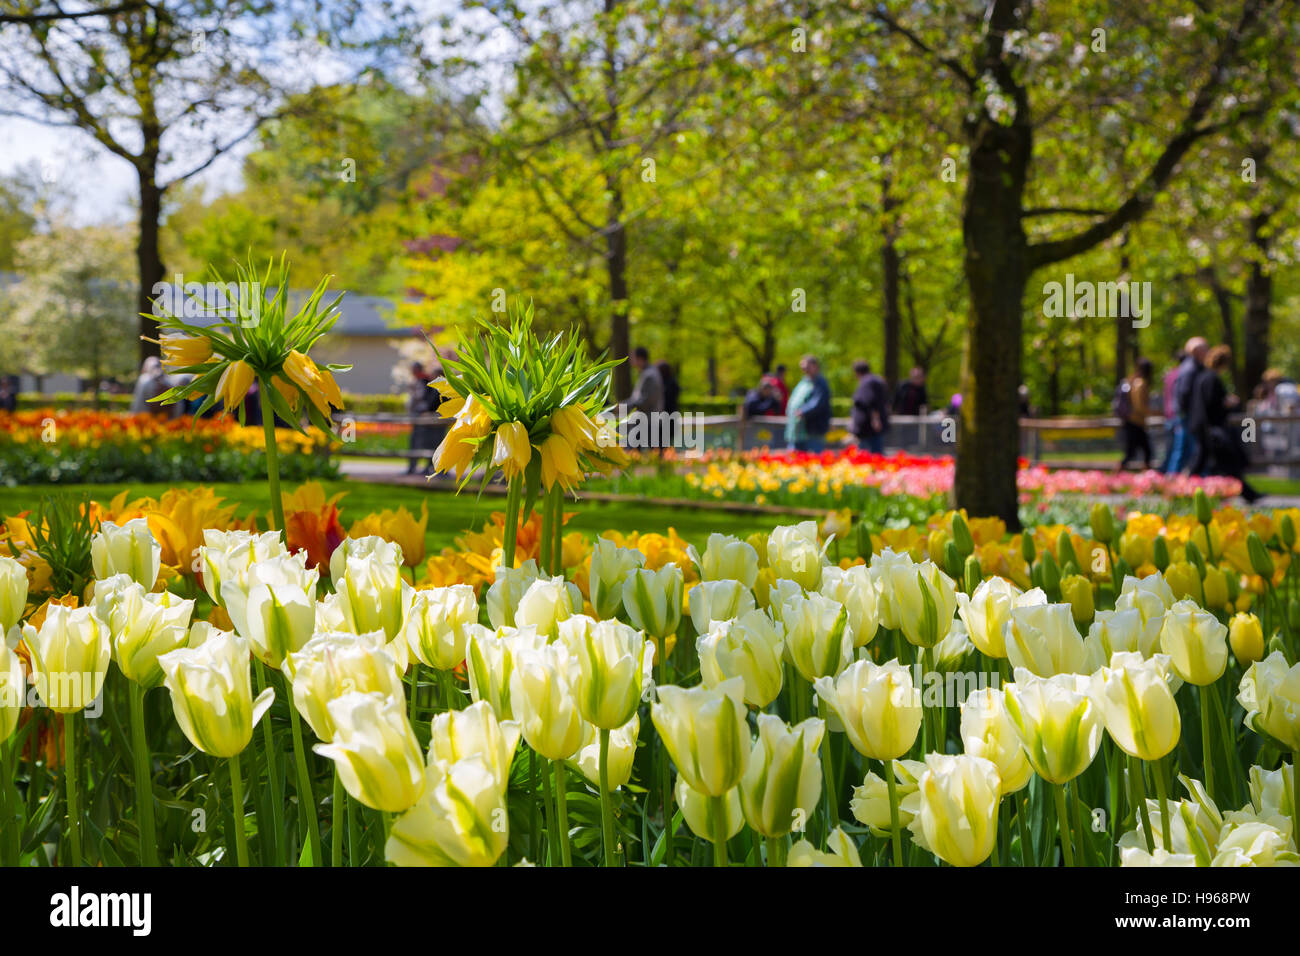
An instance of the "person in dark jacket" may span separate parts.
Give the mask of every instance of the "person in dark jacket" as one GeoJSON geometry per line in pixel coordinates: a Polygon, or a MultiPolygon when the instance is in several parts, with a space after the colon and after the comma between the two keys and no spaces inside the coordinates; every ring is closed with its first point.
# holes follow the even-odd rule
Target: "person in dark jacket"
{"type": "Polygon", "coordinates": [[[925,371],[918,366],[911,369],[909,379],[901,384],[898,389],[894,400],[893,409],[894,413],[900,415],[920,415],[923,408],[928,408],[929,404],[925,371]]]}
{"type": "Polygon", "coordinates": [[[859,360],[852,366],[857,379],[857,384],[852,401],[852,431],[858,439],[860,448],[876,454],[883,454],[883,435],[888,428],[888,389],[883,379],[872,372],[870,364],[864,360],[859,360]]]}
{"type": "Polygon", "coordinates": [[[783,405],[780,392],[775,383],[770,377],[764,376],[756,387],[750,390],[746,395],[743,407],[744,418],[752,418],[768,416],[779,416],[783,410],[783,405]]]}
{"type": "Polygon", "coordinates": [[[670,414],[680,411],[679,401],[681,388],[671,365],[665,361],[658,361],[656,365],[663,387],[663,411],[670,414]]]}
{"type": "Polygon", "coordinates": [[[1239,402],[1229,392],[1222,376],[1231,372],[1232,352],[1227,345],[1219,345],[1208,351],[1204,367],[1199,370],[1190,389],[1187,429],[1197,438],[1197,457],[1192,466],[1192,473],[1222,475],[1238,478],[1242,487],[1241,496],[1248,502],[1255,502],[1262,494],[1250,485],[1244,474],[1248,459],[1238,431],[1228,421],[1228,412],[1239,402]]]}
{"type": "Polygon", "coordinates": [[[804,375],[791,391],[786,410],[787,419],[786,436],[788,446],[794,450],[818,453],[825,448],[825,436],[829,430],[831,418],[831,395],[828,383],[820,373],[820,362],[815,356],[805,355],[799,363],[804,375]]]}
{"type": "MultiPolygon", "coordinates": [[[[1189,339],[1185,346],[1183,359],[1179,364],[1172,383],[1172,403],[1168,402],[1174,414],[1170,449],[1166,466],[1166,473],[1175,474],[1188,468],[1198,457],[1195,430],[1188,422],[1191,409],[1193,385],[1202,371],[1209,347],[1205,339],[1198,336],[1189,339]]],[[[1166,416],[1170,409],[1166,407],[1166,416]]]]}

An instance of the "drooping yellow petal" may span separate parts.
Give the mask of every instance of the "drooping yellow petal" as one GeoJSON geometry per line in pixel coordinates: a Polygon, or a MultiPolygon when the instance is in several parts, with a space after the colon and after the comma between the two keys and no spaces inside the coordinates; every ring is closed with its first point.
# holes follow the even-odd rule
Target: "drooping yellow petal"
{"type": "Polygon", "coordinates": [[[217,389],[217,397],[222,403],[226,411],[232,411],[242,403],[253,382],[255,375],[253,368],[242,360],[235,360],[227,365],[219,379],[217,389]]]}

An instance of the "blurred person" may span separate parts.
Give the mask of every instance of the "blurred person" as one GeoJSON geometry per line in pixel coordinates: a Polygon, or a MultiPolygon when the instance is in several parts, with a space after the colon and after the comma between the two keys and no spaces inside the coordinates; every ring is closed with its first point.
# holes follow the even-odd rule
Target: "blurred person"
{"type": "Polygon", "coordinates": [[[746,394],[742,408],[743,415],[746,419],[767,416],[780,416],[783,410],[780,392],[772,378],[765,374],[756,386],[746,394]]]}
{"type": "Polygon", "coordinates": [[[920,366],[914,366],[911,370],[908,380],[904,381],[899,387],[894,398],[893,407],[894,413],[898,415],[920,415],[929,405],[925,371],[920,366]]]}
{"type": "Polygon", "coordinates": [[[780,403],[780,410],[778,414],[785,414],[789,399],[790,391],[786,381],[787,368],[783,363],[779,363],[769,372],[763,376],[772,382],[778,394],[780,403]]]}
{"type": "Polygon", "coordinates": [[[852,398],[852,432],[858,439],[859,447],[875,454],[883,454],[883,437],[888,428],[888,386],[881,377],[873,373],[869,362],[860,360],[853,363],[853,372],[857,378],[857,385],[852,398]]]}
{"type": "Polygon", "coordinates": [[[6,376],[0,378],[0,411],[12,413],[17,410],[17,392],[9,378],[6,376]]]}
{"type": "Polygon", "coordinates": [[[1172,410],[1174,425],[1171,448],[1167,461],[1166,474],[1173,474],[1183,471],[1197,456],[1195,430],[1188,427],[1187,420],[1190,410],[1194,382],[1201,373],[1209,345],[1205,338],[1197,336],[1189,339],[1184,348],[1184,353],[1173,381],[1173,396],[1172,408],[1166,406],[1166,416],[1172,410]]]}
{"type": "Polygon", "coordinates": [[[664,384],[657,367],[650,362],[648,350],[641,345],[632,350],[631,365],[639,372],[635,387],[625,403],[629,408],[648,413],[655,413],[664,411],[664,384]]]}
{"type": "Polygon", "coordinates": [[[1153,365],[1149,358],[1140,357],[1135,364],[1135,373],[1120,384],[1112,410],[1115,415],[1121,419],[1121,432],[1123,443],[1123,455],[1116,467],[1117,472],[1125,470],[1129,462],[1140,453],[1146,470],[1151,469],[1152,449],[1150,439],[1146,426],[1146,420],[1152,413],[1150,402],[1150,387],[1153,375],[1153,365]]]}
{"type": "Polygon", "coordinates": [[[659,374],[663,387],[663,411],[670,414],[678,412],[680,408],[679,402],[681,389],[677,378],[670,364],[665,361],[658,361],[655,366],[659,374]]]}
{"type": "Polygon", "coordinates": [[[820,361],[809,353],[800,360],[800,366],[803,376],[795,385],[790,394],[786,409],[787,417],[785,435],[789,447],[795,450],[818,453],[825,449],[825,434],[829,431],[831,416],[831,395],[828,383],[820,372],[820,361]]]}
{"type": "MultiPolygon", "coordinates": [[[[433,378],[419,360],[412,362],[410,368],[411,379],[407,389],[406,411],[410,416],[421,416],[435,411],[439,404],[440,394],[428,386],[433,378]]],[[[408,451],[433,450],[437,445],[437,426],[417,422],[412,424],[408,451]]],[[[432,458],[428,458],[429,466],[422,468],[420,464],[421,458],[409,457],[406,474],[425,473],[432,464],[432,458]]]]}
{"type": "Polygon", "coordinates": [[[1241,495],[1249,504],[1262,496],[1244,477],[1248,458],[1238,430],[1228,422],[1229,411],[1240,404],[1239,399],[1228,391],[1225,376],[1231,375],[1232,351],[1227,345],[1218,345],[1206,353],[1204,365],[1197,374],[1193,384],[1186,426],[1197,439],[1197,455],[1191,467],[1191,473],[1197,475],[1208,474],[1229,476],[1240,480],[1242,488],[1241,495]]]}
{"type": "Polygon", "coordinates": [[[1030,398],[1030,391],[1028,385],[1022,383],[1019,387],[1017,393],[1018,415],[1023,418],[1027,418],[1032,417],[1032,408],[1030,398]]]}
{"type": "Polygon", "coordinates": [[[149,401],[166,392],[170,384],[159,357],[149,355],[142,364],[140,373],[134,388],[132,403],[130,409],[132,413],[163,413],[163,409],[149,401]]]}

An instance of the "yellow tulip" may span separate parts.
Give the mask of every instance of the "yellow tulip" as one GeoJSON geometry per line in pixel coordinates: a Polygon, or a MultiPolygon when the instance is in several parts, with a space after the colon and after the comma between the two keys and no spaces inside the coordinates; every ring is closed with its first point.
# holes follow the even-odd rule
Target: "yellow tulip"
{"type": "Polygon", "coordinates": [[[1257,732],[1267,733],[1300,759],[1300,664],[1289,667],[1281,651],[1275,651],[1267,657],[1251,665],[1240,681],[1237,699],[1246,712],[1244,724],[1257,732]]]}
{"type": "Polygon", "coordinates": [[[126,574],[148,591],[152,590],[157,580],[161,565],[161,545],[152,534],[146,518],[135,518],[120,526],[110,521],[102,521],[99,532],[91,538],[91,558],[96,578],[103,579],[116,574],[126,574]]]}
{"type": "MultiPolygon", "coordinates": [[[[892,821],[888,782],[873,772],[867,772],[861,785],[855,788],[850,804],[850,809],[855,819],[867,826],[878,836],[887,836],[892,833],[892,821]]],[[[900,827],[908,827],[912,821],[918,806],[917,788],[919,778],[926,768],[924,762],[905,760],[888,761],[887,772],[891,769],[895,776],[897,797],[899,801],[898,814],[900,827]]]]}
{"type": "Polygon", "coordinates": [[[99,695],[108,669],[111,653],[110,630],[94,607],[74,608],[50,603],[38,629],[29,623],[23,627],[23,642],[30,653],[33,684],[43,703],[52,710],[65,714],[76,713],[89,706],[99,695]]]}
{"type": "Polygon", "coordinates": [[[408,720],[404,698],[373,693],[350,692],[329,702],[326,708],[336,733],[329,744],[315,744],[314,751],[332,760],[347,792],[366,806],[386,812],[401,813],[411,808],[421,796],[425,781],[424,763],[418,742],[408,720]]]}
{"type": "Polygon", "coordinates": [[[505,791],[482,756],[475,755],[457,761],[448,767],[431,766],[427,772],[422,794],[416,803],[394,822],[385,849],[385,858],[396,866],[491,867],[506,849],[509,836],[505,791]]]}
{"type": "Polygon", "coordinates": [[[322,631],[317,633],[301,649],[291,654],[292,689],[294,705],[321,741],[333,740],[336,728],[328,710],[329,703],[349,692],[378,693],[385,696],[400,696],[404,693],[397,664],[385,648],[384,634],[377,631],[357,635],[344,632],[322,631]]]}
{"type": "Polygon", "coordinates": [[[508,783],[510,769],[521,733],[520,724],[514,721],[499,721],[488,703],[480,701],[462,710],[447,710],[435,716],[430,723],[430,742],[428,750],[428,764],[448,770],[453,764],[473,756],[481,757],[503,791],[508,783]]]}
{"type": "Polygon", "coordinates": [[[1175,673],[1188,682],[1200,686],[1206,686],[1218,679],[1226,670],[1228,653],[1227,642],[1228,628],[1191,600],[1182,600],[1174,604],[1165,614],[1161,631],[1160,644],[1162,652],[1170,656],[1175,673]]]}
{"type": "MultiPolygon", "coordinates": [[[[20,715],[27,702],[26,697],[27,684],[22,661],[18,654],[10,649],[4,640],[0,638],[0,748],[5,745],[17,727],[20,715]]],[[[8,786],[8,780],[1,785],[8,786]]]]}
{"type": "Polygon", "coordinates": [[[240,406],[253,382],[255,375],[253,368],[242,360],[236,360],[227,364],[219,379],[216,392],[217,398],[221,401],[226,412],[232,412],[240,406]]]}
{"type": "Polygon", "coordinates": [[[1089,694],[1088,678],[1074,674],[1061,674],[1042,679],[1023,668],[1015,668],[1015,682],[1004,688],[1007,713],[1034,770],[1049,783],[1062,784],[1072,780],[1089,767],[1100,747],[1102,736],[1101,714],[1089,694]]]}
{"type": "Polygon", "coordinates": [[[787,726],[778,716],[759,713],[757,720],[759,732],[750,755],[748,767],[740,783],[740,798],[746,819],[756,832],[768,838],[780,838],[792,831],[804,831],[821,796],[822,776],[818,750],[825,732],[825,722],[817,718],[810,718],[794,727],[787,726]]]}
{"type": "Polygon", "coordinates": [[[918,781],[918,807],[910,828],[917,843],[953,866],[968,867],[977,866],[990,856],[997,838],[997,812],[1001,794],[1000,781],[996,767],[991,761],[976,756],[931,754],[926,757],[926,769],[918,781]]]}
{"type": "Polygon", "coordinates": [[[28,581],[26,568],[11,556],[0,556],[0,643],[4,643],[6,636],[19,622],[25,611],[28,592],[28,581]]]}
{"type": "Polygon", "coordinates": [[[1244,667],[1263,658],[1265,646],[1261,622],[1255,614],[1237,613],[1231,619],[1229,625],[1229,640],[1231,648],[1238,662],[1244,667]]]}
{"type": "Polygon", "coordinates": [[[971,693],[961,705],[960,733],[965,753],[990,760],[997,768],[1003,794],[1015,793],[1027,786],[1033,775],[1033,771],[1013,725],[1007,713],[1004,694],[1000,689],[984,688],[971,693]]]}
{"type": "Polygon", "coordinates": [[[702,682],[708,686],[715,686],[732,677],[743,678],[745,702],[757,708],[764,708],[774,700],[782,688],[784,679],[782,663],[784,644],[784,628],[761,610],[753,609],[733,620],[713,622],[709,631],[698,636],[696,643],[702,682]]]}
{"type": "Polygon", "coordinates": [[[1170,660],[1163,653],[1147,660],[1138,652],[1116,652],[1109,664],[1092,675],[1092,696],[1099,705],[1104,723],[1113,740],[1124,752],[1142,760],[1155,761],[1166,755],[1178,744],[1181,728],[1181,720],[1170,684],[1170,660]]]}
{"type": "Polygon", "coordinates": [[[745,771],[751,748],[741,678],[732,678],[712,688],[699,686],[688,689],[674,686],[658,687],[658,701],[652,705],[651,714],[655,727],[680,774],[694,789],[707,796],[721,797],[738,784],[745,771]]]}
{"type": "Polygon", "coordinates": [[[814,682],[815,693],[838,717],[851,744],[865,756],[884,761],[899,758],[911,748],[920,729],[923,715],[920,696],[913,685],[910,671],[896,660],[879,666],[867,658],[852,664],[835,678],[823,675],[814,682]]]}
{"type": "Polygon", "coordinates": [[[837,826],[827,837],[826,844],[829,849],[825,852],[819,851],[806,839],[799,840],[790,850],[786,867],[861,867],[862,863],[857,849],[851,838],[837,826]]]}
{"type": "MultiPolygon", "coordinates": [[[[715,839],[717,821],[715,816],[717,803],[689,785],[684,777],[678,776],[674,788],[674,797],[684,819],[691,831],[711,844],[715,839]]],[[[722,803],[724,814],[725,839],[729,840],[741,831],[745,823],[739,788],[733,788],[726,794],[722,803]]]]}
{"type": "Polygon", "coordinates": [[[229,632],[212,632],[198,648],[182,648],[163,655],[157,660],[165,675],[164,682],[170,693],[174,714],[183,732],[194,746],[205,753],[222,758],[236,757],[248,746],[256,724],[271,706],[275,691],[268,687],[254,700],[251,693],[249,644],[245,639],[229,632]]]}

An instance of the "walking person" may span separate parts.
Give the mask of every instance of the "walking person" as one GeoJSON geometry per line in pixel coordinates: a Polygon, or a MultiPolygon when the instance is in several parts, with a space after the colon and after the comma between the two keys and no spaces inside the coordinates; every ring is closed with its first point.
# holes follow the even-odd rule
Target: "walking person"
{"type": "Polygon", "coordinates": [[[800,368],[804,374],[791,391],[786,411],[787,417],[785,433],[788,447],[798,451],[819,453],[825,448],[825,436],[829,430],[831,417],[831,395],[828,383],[821,374],[819,361],[814,355],[805,355],[800,362],[800,368]]]}
{"type": "Polygon", "coordinates": [[[671,365],[665,361],[658,361],[655,366],[659,374],[663,389],[663,411],[669,414],[677,413],[680,409],[679,401],[681,389],[680,385],[671,365]]]}
{"type": "Polygon", "coordinates": [[[1208,342],[1201,336],[1190,338],[1184,347],[1184,357],[1178,368],[1174,383],[1174,431],[1166,474],[1174,474],[1184,471],[1197,457],[1195,429],[1188,425],[1188,417],[1191,411],[1193,385],[1201,371],[1208,349],[1208,342]]]}
{"type": "Polygon", "coordinates": [[[1229,392],[1223,376],[1231,374],[1232,351],[1227,345],[1220,345],[1209,350],[1192,386],[1187,427],[1195,435],[1198,445],[1197,456],[1192,466],[1192,473],[1222,475],[1239,479],[1242,488],[1241,497],[1251,504],[1263,495],[1244,478],[1248,458],[1238,430],[1228,422],[1229,410],[1239,405],[1239,399],[1229,392]]]}
{"type": "MultiPolygon", "coordinates": [[[[409,415],[420,416],[433,411],[438,406],[439,394],[429,386],[433,378],[426,370],[422,362],[414,360],[410,368],[411,380],[408,386],[406,409],[409,415]]],[[[433,425],[415,422],[411,428],[408,452],[436,449],[435,429],[433,425]]],[[[407,474],[425,473],[428,469],[420,467],[421,457],[408,457],[407,474]]],[[[432,466],[432,460],[430,456],[428,468],[432,466]]]]}
{"type": "Polygon", "coordinates": [[[650,362],[648,350],[643,346],[637,346],[632,352],[630,363],[639,373],[633,391],[625,403],[629,408],[650,414],[664,411],[664,384],[657,366],[650,362]]]}
{"type": "Polygon", "coordinates": [[[857,360],[852,367],[858,382],[852,398],[852,430],[859,443],[859,447],[875,454],[883,454],[883,438],[888,426],[888,388],[883,379],[872,372],[870,364],[864,360],[857,360]]]}
{"type": "Polygon", "coordinates": [[[924,369],[916,365],[910,372],[909,379],[901,384],[896,393],[893,404],[893,410],[895,414],[913,416],[922,414],[929,406],[928,392],[926,386],[926,375],[924,369]]]}
{"type": "Polygon", "coordinates": [[[1146,422],[1151,413],[1150,400],[1150,385],[1153,374],[1153,364],[1147,357],[1140,357],[1135,364],[1135,374],[1121,383],[1117,391],[1112,411],[1121,421],[1121,431],[1123,439],[1123,455],[1115,470],[1123,472],[1131,461],[1140,454],[1146,471],[1151,469],[1152,449],[1146,422]]]}

